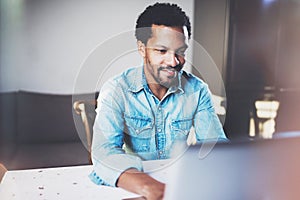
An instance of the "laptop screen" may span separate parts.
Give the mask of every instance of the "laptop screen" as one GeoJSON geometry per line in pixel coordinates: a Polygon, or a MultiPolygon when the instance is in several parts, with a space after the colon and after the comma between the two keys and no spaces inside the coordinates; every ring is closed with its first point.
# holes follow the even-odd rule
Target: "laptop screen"
{"type": "Polygon", "coordinates": [[[166,189],[165,199],[203,199],[207,200],[214,199],[230,200],[237,199],[260,199],[264,200],[285,199],[300,199],[300,138],[289,138],[287,139],[279,139],[232,143],[219,143],[203,158],[199,157],[199,152],[202,144],[189,147],[187,151],[170,166],[172,172],[168,178],[166,189]]]}

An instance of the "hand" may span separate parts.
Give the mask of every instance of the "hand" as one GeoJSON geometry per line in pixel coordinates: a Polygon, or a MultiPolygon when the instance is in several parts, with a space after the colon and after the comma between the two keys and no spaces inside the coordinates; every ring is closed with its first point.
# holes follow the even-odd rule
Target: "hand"
{"type": "Polygon", "coordinates": [[[146,174],[135,169],[131,169],[127,170],[121,174],[118,180],[117,186],[134,193],[139,194],[146,198],[148,200],[162,200],[164,195],[165,185],[165,184],[158,181],[146,174]]]}

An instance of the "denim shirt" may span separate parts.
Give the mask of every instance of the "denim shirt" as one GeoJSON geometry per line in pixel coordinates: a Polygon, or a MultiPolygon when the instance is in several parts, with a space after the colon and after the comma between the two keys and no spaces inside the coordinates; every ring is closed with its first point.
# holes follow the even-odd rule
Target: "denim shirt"
{"type": "Polygon", "coordinates": [[[159,100],[153,95],[147,84],[143,70],[143,66],[129,69],[105,83],[101,89],[97,102],[97,114],[93,129],[92,158],[94,169],[90,177],[95,183],[116,186],[117,180],[121,173],[130,168],[135,168],[142,171],[142,160],[149,160],[173,158],[182,154],[187,146],[186,141],[191,127],[194,127],[197,141],[212,139],[226,139],[222,126],[214,110],[211,98],[211,94],[207,85],[201,80],[193,75],[182,70],[178,76],[178,85],[170,87],[163,99],[159,100]]]}

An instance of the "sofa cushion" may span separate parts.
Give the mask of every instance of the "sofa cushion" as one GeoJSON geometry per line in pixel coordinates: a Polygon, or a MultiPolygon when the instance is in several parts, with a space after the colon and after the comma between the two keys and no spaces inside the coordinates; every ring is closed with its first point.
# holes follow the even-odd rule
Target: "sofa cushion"
{"type": "Polygon", "coordinates": [[[82,141],[86,140],[84,129],[80,116],[75,114],[74,117],[73,101],[80,99],[95,99],[95,94],[62,95],[58,94],[50,94],[22,91],[14,92],[0,93],[0,162],[4,164],[9,170],[46,167],[51,167],[75,165],[89,164],[89,154],[82,141]]]}
{"type": "Polygon", "coordinates": [[[17,119],[17,139],[18,143],[40,143],[63,142],[73,142],[80,141],[75,127],[72,112],[72,95],[67,95],[45,94],[30,92],[20,91],[17,95],[17,108],[18,112],[17,119]]]}

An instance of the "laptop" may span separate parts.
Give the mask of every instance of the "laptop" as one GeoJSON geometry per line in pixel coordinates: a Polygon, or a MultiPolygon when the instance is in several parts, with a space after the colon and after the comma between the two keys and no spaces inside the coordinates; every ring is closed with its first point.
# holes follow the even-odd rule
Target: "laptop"
{"type": "Polygon", "coordinates": [[[253,141],[230,143],[217,143],[205,157],[201,156],[201,144],[189,147],[185,153],[173,163],[169,166],[172,172],[168,178],[165,194],[165,199],[170,200],[194,199],[215,200],[280,200],[285,199],[289,200],[300,199],[300,136],[293,138],[287,138],[253,141]]]}

